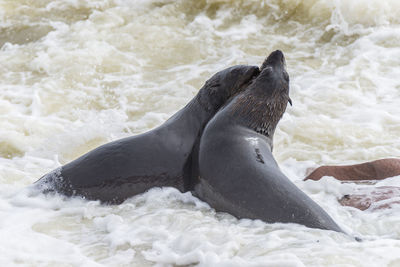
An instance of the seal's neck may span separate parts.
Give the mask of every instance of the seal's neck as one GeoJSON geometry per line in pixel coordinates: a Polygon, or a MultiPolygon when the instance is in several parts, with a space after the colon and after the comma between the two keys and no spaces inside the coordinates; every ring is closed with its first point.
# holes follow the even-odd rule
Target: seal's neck
{"type": "Polygon", "coordinates": [[[241,124],[271,139],[272,140],[277,124],[285,112],[288,101],[288,96],[278,91],[272,92],[269,94],[256,89],[254,90],[247,90],[239,95],[234,103],[232,108],[234,117],[240,119],[241,124]]]}
{"type": "Polygon", "coordinates": [[[203,113],[203,115],[209,116],[210,117],[214,115],[221,106],[223,104],[222,97],[216,97],[218,96],[212,94],[210,89],[206,84],[200,89],[198,93],[195,97],[188,105],[190,108],[194,108],[199,111],[203,113]]]}
{"type": "Polygon", "coordinates": [[[163,130],[171,128],[174,132],[178,127],[178,125],[182,125],[185,129],[184,134],[191,138],[195,138],[199,134],[201,134],[201,130],[205,127],[206,123],[214,116],[221,104],[217,103],[218,99],[214,95],[209,92],[209,88],[206,85],[201,88],[196,96],[184,107],[179,111],[173,115],[170,119],[166,121],[162,128],[163,130]]]}

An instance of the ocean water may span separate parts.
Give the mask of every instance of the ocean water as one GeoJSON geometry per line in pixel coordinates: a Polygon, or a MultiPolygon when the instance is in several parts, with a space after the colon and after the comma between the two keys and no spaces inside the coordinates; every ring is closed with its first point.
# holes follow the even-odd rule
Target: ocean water
{"type": "Polygon", "coordinates": [[[302,181],[308,169],[325,164],[350,164],[387,157],[400,157],[400,2],[396,0],[249,0],[245,1],[213,0],[162,1],[146,0],[0,0],[0,266],[342,266],[400,266],[400,207],[371,212],[340,206],[336,199],[359,188],[388,185],[400,186],[400,177],[394,177],[372,185],[342,184],[328,177],[318,182],[302,181]],[[363,243],[343,234],[307,228],[296,224],[267,224],[260,221],[238,220],[226,213],[218,213],[188,193],[183,194],[171,188],[156,188],[132,198],[120,205],[102,205],[95,201],[31,194],[26,187],[51,170],[106,142],[147,131],[159,125],[187,103],[213,73],[236,64],[260,65],[264,58],[276,48],[285,53],[291,84],[290,95],[293,101],[280,122],[274,138],[274,154],[282,169],[293,182],[326,210],[350,236],[359,236],[363,243]]]}

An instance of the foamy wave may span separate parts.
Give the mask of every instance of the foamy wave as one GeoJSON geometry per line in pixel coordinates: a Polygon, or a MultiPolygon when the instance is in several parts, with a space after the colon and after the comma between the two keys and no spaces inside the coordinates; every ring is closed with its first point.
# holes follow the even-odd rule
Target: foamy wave
{"type": "Polygon", "coordinates": [[[370,1],[348,0],[336,0],[332,1],[326,0],[275,0],[271,1],[263,0],[239,1],[224,0],[207,0],[206,2],[210,5],[232,6],[236,8],[244,8],[244,12],[251,12],[260,15],[267,15],[272,14],[273,19],[280,20],[294,19],[302,22],[311,23],[327,21],[329,23],[327,30],[334,28],[349,33],[350,28],[357,25],[368,26],[386,25],[390,23],[399,23],[400,2],[393,0],[384,1],[374,0],[370,1]]]}
{"type": "MultiPolygon", "coordinates": [[[[398,24],[399,5],[397,1],[313,0],[233,1],[109,0],[87,1],[21,1],[0,2],[0,234],[0,266],[24,265],[145,266],[196,265],[201,266],[339,266],[348,265],[399,266],[399,207],[383,211],[365,212],[349,207],[341,207],[337,199],[356,190],[360,185],[344,184],[327,177],[318,182],[302,181],[308,168],[324,164],[349,164],[384,157],[400,156],[399,81],[400,44],[398,24]],[[217,212],[188,193],[183,194],[171,188],[155,189],[114,206],[53,195],[46,196],[23,189],[48,172],[103,143],[149,130],[160,124],[190,100],[213,73],[235,64],[260,64],[268,53],[276,49],[284,50],[291,79],[291,96],[293,103],[279,124],[274,139],[274,154],[282,169],[293,182],[319,204],[350,234],[362,237],[364,241],[359,243],[344,235],[290,224],[268,224],[255,220],[239,220],[227,214],[217,212]]],[[[380,185],[400,186],[398,177],[382,181],[380,185]]]]}

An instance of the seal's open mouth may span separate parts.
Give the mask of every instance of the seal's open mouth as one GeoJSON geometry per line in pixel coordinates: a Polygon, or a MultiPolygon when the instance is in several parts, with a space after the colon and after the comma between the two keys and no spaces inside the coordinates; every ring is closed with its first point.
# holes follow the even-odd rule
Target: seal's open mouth
{"type": "Polygon", "coordinates": [[[240,89],[236,91],[240,92],[244,90],[256,80],[259,75],[260,75],[261,71],[259,68],[255,68],[251,70],[250,76],[251,77],[247,79],[247,82],[246,82],[240,86],[240,89]]]}

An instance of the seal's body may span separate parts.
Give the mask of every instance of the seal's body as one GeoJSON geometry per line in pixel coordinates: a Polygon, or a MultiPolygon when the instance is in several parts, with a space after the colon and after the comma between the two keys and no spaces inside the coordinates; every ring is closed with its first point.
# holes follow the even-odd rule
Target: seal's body
{"type": "Polygon", "coordinates": [[[309,174],[304,180],[319,180],[325,176],[331,176],[338,180],[347,181],[379,180],[395,176],[400,175],[400,159],[392,158],[382,159],[353,165],[331,166],[321,166],[316,169],[309,174]]]}
{"type": "MultiPolygon", "coordinates": [[[[311,172],[304,180],[313,180],[317,181],[326,176],[334,177],[336,179],[344,182],[365,183],[374,183],[380,180],[400,175],[400,159],[394,158],[386,158],[368,162],[351,165],[327,166],[321,166],[311,172]]],[[[374,211],[382,209],[391,208],[394,204],[399,205],[400,188],[393,186],[380,186],[382,187],[364,188],[358,188],[354,193],[343,196],[338,202],[344,206],[351,206],[363,210],[374,211]]]]}
{"type": "Polygon", "coordinates": [[[193,100],[162,125],[151,131],[135,136],[122,139],[100,146],[77,159],[47,174],[35,183],[35,187],[39,187],[43,191],[54,191],[69,196],[81,196],[88,199],[111,203],[119,203],[132,196],[144,192],[153,187],[172,186],[183,192],[190,190],[191,156],[193,147],[199,139],[204,127],[209,120],[226,101],[230,97],[246,87],[251,79],[260,72],[257,66],[234,66],[218,73],[208,80],[193,100]]]}
{"type": "Polygon", "coordinates": [[[308,227],[332,230],[342,232],[338,226],[325,211],[293,184],[280,170],[272,154],[272,139],[276,126],[283,114],[290,99],[288,95],[289,89],[289,79],[284,67],[284,58],[282,52],[276,50],[264,62],[259,75],[246,90],[234,97],[230,103],[221,109],[207,125],[201,138],[199,153],[199,180],[195,188],[196,195],[208,203],[217,210],[227,212],[239,218],[261,219],[266,222],[299,223],[308,227]]]}
{"type": "Polygon", "coordinates": [[[352,194],[344,195],[339,201],[340,205],[353,207],[362,210],[375,211],[385,209],[393,208],[394,205],[400,205],[400,187],[392,186],[380,186],[378,187],[363,187],[355,189],[352,194]]]}

